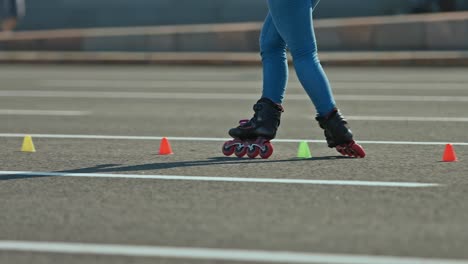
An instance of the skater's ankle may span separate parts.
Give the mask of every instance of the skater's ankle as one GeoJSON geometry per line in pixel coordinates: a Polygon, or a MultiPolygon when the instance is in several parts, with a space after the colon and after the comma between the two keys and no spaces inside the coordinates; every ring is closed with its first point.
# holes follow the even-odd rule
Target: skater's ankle
{"type": "Polygon", "coordinates": [[[316,119],[318,121],[326,121],[330,119],[339,112],[339,109],[335,107],[334,108],[325,114],[323,115],[317,114],[316,119]]]}
{"type": "Polygon", "coordinates": [[[272,106],[279,111],[284,112],[284,110],[283,106],[279,103],[277,103],[270,99],[266,97],[262,97],[259,101],[258,99],[258,103],[260,102],[264,102],[272,106]]]}

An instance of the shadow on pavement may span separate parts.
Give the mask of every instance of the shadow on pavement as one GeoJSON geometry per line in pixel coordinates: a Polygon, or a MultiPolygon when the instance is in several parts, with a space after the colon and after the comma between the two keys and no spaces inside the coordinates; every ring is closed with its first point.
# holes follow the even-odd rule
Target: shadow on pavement
{"type": "MultiPolygon", "coordinates": [[[[244,164],[267,163],[299,162],[310,161],[336,160],[339,159],[350,159],[349,157],[341,156],[325,156],[321,157],[315,157],[307,159],[303,159],[295,158],[291,159],[275,160],[251,159],[242,159],[234,157],[215,157],[204,160],[187,161],[167,162],[151,163],[127,166],[123,166],[120,164],[103,164],[91,167],[68,170],[54,171],[54,173],[100,173],[123,172],[133,172],[142,171],[161,170],[175,168],[200,166],[219,165],[244,164]]],[[[0,175],[0,181],[5,180],[11,180],[50,177],[58,177],[56,176],[46,175],[10,174],[5,175],[0,175]]]]}

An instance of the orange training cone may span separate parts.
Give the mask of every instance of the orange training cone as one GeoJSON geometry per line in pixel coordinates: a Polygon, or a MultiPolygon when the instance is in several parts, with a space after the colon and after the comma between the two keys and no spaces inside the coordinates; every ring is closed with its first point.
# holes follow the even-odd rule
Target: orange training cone
{"type": "Polygon", "coordinates": [[[162,138],[160,145],[159,155],[168,155],[173,154],[170,144],[167,138],[163,137],[165,138],[162,138]]]}
{"type": "Polygon", "coordinates": [[[458,161],[456,155],[455,150],[454,152],[453,145],[451,144],[447,144],[443,155],[443,162],[453,162],[458,161]]]}

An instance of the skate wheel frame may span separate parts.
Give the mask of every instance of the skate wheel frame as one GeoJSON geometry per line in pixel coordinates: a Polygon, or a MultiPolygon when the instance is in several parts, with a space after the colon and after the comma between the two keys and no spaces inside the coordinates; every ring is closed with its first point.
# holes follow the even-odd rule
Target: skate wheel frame
{"type": "Polygon", "coordinates": [[[260,149],[257,145],[253,144],[250,144],[247,149],[248,149],[247,152],[247,156],[252,159],[257,157],[260,153],[260,149]]]}
{"type": "Polygon", "coordinates": [[[272,155],[273,151],[273,147],[269,140],[261,138],[260,138],[248,145],[248,153],[247,153],[250,158],[254,158],[258,156],[259,154],[262,159],[266,159],[270,157],[272,155]]]}
{"type": "Polygon", "coordinates": [[[243,144],[240,144],[236,146],[234,153],[237,157],[241,158],[247,154],[247,152],[248,148],[243,144]]]}
{"type": "Polygon", "coordinates": [[[233,154],[240,158],[244,157],[246,154],[250,158],[255,158],[259,156],[263,159],[268,159],[272,155],[273,151],[273,146],[268,139],[260,138],[254,141],[244,141],[237,139],[225,142],[222,148],[223,155],[230,156],[233,154]]]}

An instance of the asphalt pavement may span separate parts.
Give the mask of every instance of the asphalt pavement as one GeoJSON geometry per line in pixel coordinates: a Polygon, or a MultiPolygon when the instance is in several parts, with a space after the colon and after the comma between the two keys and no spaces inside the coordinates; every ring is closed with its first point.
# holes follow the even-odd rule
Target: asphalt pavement
{"type": "Polygon", "coordinates": [[[292,70],[285,101],[281,127],[274,142],[275,152],[269,160],[226,157],[220,152],[223,142],[228,139],[227,130],[252,114],[252,106],[260,95],[262,74],[258,67],[40,65],[1,65],[0,73],[0,263],[364,263],[421,263],[419,258],[436,263],[468,263],[468,77],[466,68],[342,67],[326,67],[339,108],[348,118],[357,140],[366,149],[368,156],[363,159],[345,158],[326,146],[322,132],[315,121],[314,109],[292,70]],[[459,162],[440,162],[447,143],[453,143],[459,162]],[[298,143],[307,140],[312,156],[309,160],[296,158],[298,143]],[[20,151],[24,135],[31,135],[37,152],[28,153],[20,151]],[[158,155],[161,137],[168,137],[174,155],[158,155]]]}

